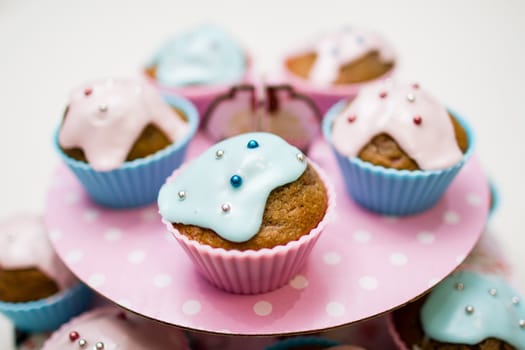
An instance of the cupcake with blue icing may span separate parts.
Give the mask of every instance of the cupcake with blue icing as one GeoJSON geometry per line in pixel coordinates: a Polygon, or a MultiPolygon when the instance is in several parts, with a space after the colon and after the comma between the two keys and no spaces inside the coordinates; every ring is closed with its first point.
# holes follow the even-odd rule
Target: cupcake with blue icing
{"type": "Polygon", "coordinates": [[[220,93],[224,93],[231,85],[246,81],[249,64],[247,56],[244,50],[228,32],[219,27],[211,25],[203,25],[179,34],[162,45],[150,59],[145,68],[146,77],[159,89],[165,93],[175,93],[183,95],[193,101],[197,106],[200,112],[204,113],[208,105],[220,93]]]}
{"type": "Polygon", "coordinates": [[[343,176],[348,193],[358,204],[372,211],[388,215],[409,215],[422,212],[434,206],[444,194],[449,185],[473,152],[473,134],[468,125],[459,115],[448,110],[435,98],[416,83],[407,83],[388,80],[365,87],[352,102],[340,101],[329,110],[323,122],[323,134],[334,151],[343,176]]]}
{"type": "Polygon", "coordinates": [[[298,149],[292,146],[276,135],[267,133],[246,133],[224,140],[216,144],[174,174],[161,189],[158,200],[159,208],[164,222],[197,266],[199,272],[213,284],[222,289],[236,293],[251,294],[267,292],[286,284],[301,268],[323,229],[334,205],[334,195],[321,170],[315,165],[298,149]]]}
{"type": "Polygon", "coordinates": [[[89,195],[96,203],[113,208],[126,208],[142,206],[155,202],[158,191],[168,175],[182,163],[188,145],[197,129],[198,119],[197,111],[189,101],[180,97],[171,96],[163,98],[150,86],[139,81],[120,79],[107,79],[87,83],[73,90],[61,123],[55,135],[55,146],[62,159],[77,177],[89,195]]]}
{"type": "Polygon", "coordinates": [[[490,350],[495,349],[525,349],[525,307],[522,298],[516,290],[509,285],[507,281],[498,275],[472,271],[461,271],[452,274],[431,291],[429,295],[394,312],[391,317],[390,330],[399,349],[455,349],[459,350],[474,349],[490,350]]]}

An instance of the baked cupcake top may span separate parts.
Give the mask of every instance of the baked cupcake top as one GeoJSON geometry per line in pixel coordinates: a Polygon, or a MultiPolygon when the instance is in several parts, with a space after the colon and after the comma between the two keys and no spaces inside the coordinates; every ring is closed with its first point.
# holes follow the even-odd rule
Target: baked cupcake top
{"type": "Polygon", "coordinates": [[[240,81],[246,71],[246,59],[243,50],[229,34],[220,28],[212,25],[204,25],[175,37],[163,45],[151,61],[150,66],[154,71],[154,76],[158,82],[164,85],[173,87],[199,85],[225,84],[240,81]]]}
{"type": "Polygon", "coordinates": [[[0,222],[0,270],[19,270],[36,268],[47,276],[55,281],[59,288],[64,289],[73,285],[76,281],[73,275],[62,262],[56,254],[47,236],[46,230],[41,218],[37,216],[19,214],[0,222]]]}
{"type": "Polygon", "coordinates": [[[519,349],[525,349],[525,307],[521,298],[513,288],[509,286],[505,280],[498,276],[467,271],[463,271],[451,275],[435,288],[426,300],[421,310],[421,321],[424,332],[430,338],[444,343],[473,345],[478,344],[489,338],[499,339],[519,349]]]}
{"type": "Polygon", "coordinates": [[[274,189],[297,180],[307,169],[307,161],[303,153],[277,136],[269,133],[247,133],[230,138],[218,143],[206,151],[201,156],[190,163],[175,176],[172,181],[161,188],[158,201],[161,215],[166,221],[209,228],[225,240],[232,242],[246,242],[259,232],[268,197],[274,189]]]}
{"type": "MultiPolygon", "coordinates": [[[[336,84],[347,83],[341,80],[340,75],[345,66],[362,63],[370,55],[379,61],[385,63],[385,70],[392,68],[395,57],[394,51],[389,43],[382,37],[376,33],[362,28],[347,27],[337,31],[326,34],[302,46],[294,51],[290,56],[292,57],[311,56],[314,62],[308,65],[307,80],[319,86],[330,86],[336,84]]],[[[365,77],[356,80],[367,80],[372,79],[384,74],[386,72],[376,72],[377,76],[373,76],[368,79],[365,77]]],[[[363,67],[354,67],[359,70],[365,68],[363,67]]]]}
{"type": "Polygon", "coordinates": [[[445,107],[435,98],[417,85],[388,80],[384,82],[379,82],[363,88],[355,99],[343,109],[339,116],[335,118],[332,128],[332,144],[341,154],[350,157],[361,157],[364,161],[362,152],[374,153],[384,143],[388,142],[385,153],[389,152],[393,141],[400,149],[391,159],[391,167],[396,168],[396,161],[401,160],[402,156],[407,155],[409,164],[408,169],[436,170],[443,169],[457,164],[463,157],[462,148],[466,148],[467,139],[464,131],[450,115],[445,107]]]}
{"type": "Polygon", "coordinates": [[[56,332],[51,337],[44,345],[43,350],[75,350],[79,349],[108,350],[142,350],[146,349],[171,350],[182,350],[187,348],[181,332],[171,327],[131,315],[126,314],[114,307],[104,307],[83,314],[62,327],[56,332]]]}
{"type": "MultiPolygon", "coordinates": [[[[79,149],[92,168],[98,171],[108,171],[120,167],[127,159],[134,145],[148,128],[152,128],[151,134],[156,132],[162,134],[161,138],[166,138],[172,143],[179,139],[188,132],[188,125],[157,93],[153,88],[140,82],[129,80],[106,79],[86,84],[76,89],[71,93],[70,100],[59,134],[59,144],[63,150],[79,149]]],[[[153,154],[160,149],[154,149],[153,154]]],[[[164,141],[162,148],[166,146],[164,141]]]]}

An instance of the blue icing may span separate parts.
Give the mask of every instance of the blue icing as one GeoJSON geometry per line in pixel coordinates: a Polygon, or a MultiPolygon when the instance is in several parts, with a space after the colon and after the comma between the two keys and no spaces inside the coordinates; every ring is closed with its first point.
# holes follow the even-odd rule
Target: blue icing
{"type": "Polygon", "coordinates": [[[242,49],[229,34],[217,27],[207,25],[179,35],[168,42],[163,46],[154,58],[152,63],[156,65],[156,78],[161,84],[169,86],[180,86],[229,83],[237,82],[243,77],[246,67],[245,56],[242,49]]]}
{"type": "Polygon", "coordinates": [[[272,190],[296,180],[304,173],[307,163],[301,152],[276,135],[268,133],[247,133],[230,138],[216,144],[190,163],[172,182],[163,186],[160,191],[158,201],[160,212],[163,218],[170,222],[194,225],[211,229],[226,240],[234,242],[244,242],[249,240],[259,231],[267,199],[272,190]],[[255,140],[259,146],[251,149],[248,145],[255,145],[251,140],[255,140]]]}
{"type": "Polygon", "coordinates": [[[520,327],[520,321],[525,319],[525,301],[517,300],[518,295],[501,277],[494,275],[487,275],[464,271],[450,276],[441,283],[432,291],[421,310],[421,320],[424,332],[429,338],[446,343],[475,345],[488,338],[495,338],[504,341],[518,349],[525,349],[525,320],[520,327]]]}

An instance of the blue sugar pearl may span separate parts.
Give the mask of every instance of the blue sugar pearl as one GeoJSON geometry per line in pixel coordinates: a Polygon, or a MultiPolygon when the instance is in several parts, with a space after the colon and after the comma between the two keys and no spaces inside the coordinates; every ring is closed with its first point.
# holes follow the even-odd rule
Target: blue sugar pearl
{"type": "Polygon", "coordinates": [[[237,188],[241,186],[243,181],[241,177],[242,176],[237,175],[233,175],[230,179],[230,181],[231,185],[235,188],[237,188]]]}
{"type": "Polygon", "coordinates": [[[247,148],[252,149],[259,147],[259,145],[257,141],[252,139],[253,140],[250,140],[247,144],[247,148]]]}

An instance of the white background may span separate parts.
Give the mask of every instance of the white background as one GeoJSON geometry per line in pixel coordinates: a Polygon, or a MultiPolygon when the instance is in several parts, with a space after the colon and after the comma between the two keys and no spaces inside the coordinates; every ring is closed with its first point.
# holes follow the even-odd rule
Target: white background
{"type": "Polygon", "coordinates": [[[86,1],[0,0],[0,151],[2,163],[0,171],[0,217],[27,210],[40,212],[44,210],[44,200],[49,177],[58,162],[51,143],[51,135],[62,115],[69,89],[88,79],[110,76],[128,76],[136,74],[140,66],[163,40],[177,32],[208,21],[222,26],[234,33],[247,49],[252,52],[260,72],[268,72],[278,65],[280,54],[295,43],[319,31],[332,29],[348,24],[373,28],[383,33],[398,50],[401,77],[419,82],[452,108],[460,112],[470,120],[477,134],[477,152],[487,172],[500,189],[503,203],[490,223],[491,230],[500,241],[517,269],[521,282],[525,281],[525,239],[523,201],[525,197],[523,151],[525,147],[525,88],[525,1],[442,0],[438,1],[312,1],[308,0],[214,1],[193,0],[177,1],[86,1]]]}

